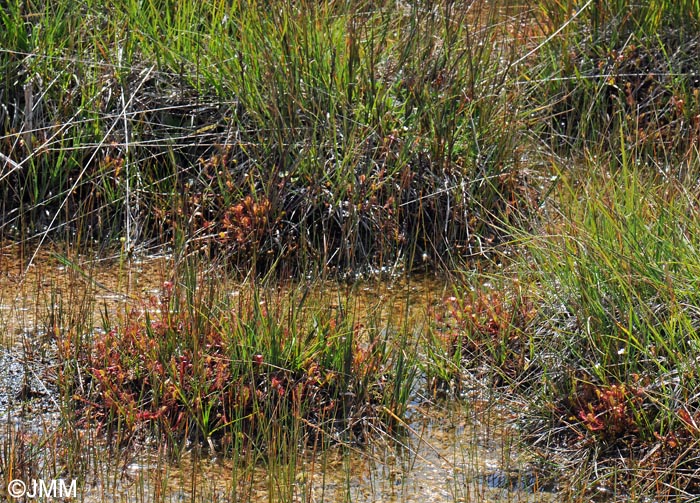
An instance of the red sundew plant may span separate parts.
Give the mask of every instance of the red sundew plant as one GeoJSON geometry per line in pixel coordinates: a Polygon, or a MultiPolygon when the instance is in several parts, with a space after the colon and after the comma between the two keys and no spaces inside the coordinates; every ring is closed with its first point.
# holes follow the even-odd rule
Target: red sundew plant
{"type": "Polygon", "coordinates": [[[246,247],[257,243],[267,229],[268,222],[271,214],[272,206],[269,200],[263,195],[259,200],[255,200],[249,195],[236,204],[230,206],[225,212],[219,227],[221,229],[218,234],[219,240],[225,242],[232,240],[241,246],[246,247]]]}
{"type": "Polygon", "coordinates": [[[604,385],[597,385],[579,382],[573,395],[566,400],[566,412],[570,420],[577,421],[589,432],[602,440],[611,441],[625,437],[636,437],[639,432],[638,416],[642,411],[646,395],[644,388],[639,386],[632,386],[624,383],[604,385]]]}
{"type": "MultiPolygon", "coordinates": [[[[386,378],[393,373],[387,347],[373,340],[360,342],[358,335],[361,325],[342,318],[331,320],[316,319],[309,330],[303,322],[281,327],[277,311],[253,295],[248,304],[216,312],[216,316],[201,309],[182,309],[173,287],[166,284],[163,297],[145,302],[141,311],[133,310],[124,321],[106,332],[95,334],[91,351],[77,358],[91,384],[89,395],[80,397],[83,415],[106,425],[118,425],[125,437],[145,431],[175,439],[220,440],[222,444],[236,441],[264,450],[271,442],[271,429],[282,428],[302,432],[299,441],[321,433],[330,437],[337,434],[323,429],[341,429],[350,441],[361,423],[354,418],[387,403],[382,393],[391,393],[395,387],[386,385],[386,378]]],[[[401,415],[403,404],[391,402],[394,414],[401,415]]],[[[407,386],[403,381],[393,386],[407,386]]],[[[359,440],[365,433],[356,432],[359,440]]]]}
{"type": "Polygon", "coordinates": [[[691,414],[686,408],[682,408],[677,411],[677,415],[686,431],[691,436],[695,438],[700,438],[700,410],[696,411],[695,414],[691,414]]]}
{"type": "Polygon", "coordinates": [[[527,336],[524,329],[533,319],[536,313],[532,303],[528,298],[515,300],[509,298],[507,292],[500,290],[493,290],[488,292],[477,293],[460,298],[453,296],[446,298],[440,312],[434,314],[434,331],[436,335],[449,350],[450,356],[459,353],[476,362],[482,360],[497,367],[510,378],[515,378],[523,371],[525,364],[524,350],[527,345],[527,336]]]}

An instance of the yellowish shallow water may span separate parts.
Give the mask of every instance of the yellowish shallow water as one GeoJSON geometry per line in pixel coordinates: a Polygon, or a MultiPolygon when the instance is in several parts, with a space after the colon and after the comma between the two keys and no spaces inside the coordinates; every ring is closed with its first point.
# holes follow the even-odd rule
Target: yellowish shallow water
{"type": "Polygon", "coordinates": [[[192,454],[185,455],[177,465],[170,464],[148,452],[122,461],[121,469],[125,476],[112,486],[97,484],[85,493],[86,501],[136,502],[164,501],[203,501],[213,502],[244,501],[341,502],[493,502],[497,501],[540,502],[558,501],[556,493],[513,487],[490,487],[486,475],[501,472],[512,474],[529,470],[527,456],[514,447],[514,432],[504,426],[505,418],[494,413],[478,417],[462,408],[458,410],[444,410],[434,407],[414,411],[423,418],[412,423],[413,432],[404,437],[376,442],[364,448],[344,449],[340,447],[312,456],[308,453],[300,453],[294,465],[245,468],[228,459],[195,459],[192,454]]]}
{"type": "MultiPolygon", "coordinates": [[[[407,432],[396,438],[381,438],[364,447],[338,446],[320,454],[301,449],[290,464],[270,466],[250,459],[245,462],[186,453],[177,465],[169,462],[159,453],[159,445],[113,453],[101,439],[93,444],[104,451],[90,454],[90,468],[78,498],[86,502],[263,501],[451,502],[456,501],[557,501],[551,493],[534,491],[517,483],[493,483],[488,474],[503,473],[506,478],[529,472],[528,458],[515,448],[517,434],[506,426],[508,420],[502,408],[492,406],[484,390],[474,389],[473,399],[448,406],[416,397],[409,408],[407,432]]],[[[70,330],[72,326],[100,326],[103,317],[116,317],[139,305],[140,300],[161,293],[164,282],[173,281],[174,259],[166,257],[141,258],[137,260],[99,259],[89,256],[67,256],[58,250],[41,251],[30,261],[14,247],[3,247],[0,256],[0,324],[7,368],[27,369],[27,360],[39,358],[28,350],[56,330],[70,330]]],[[[368,282],[351,286],[334,283],[313,283],[306,294],[309,304],[333,310],[349,309],[359,320],[371,316],[387,327],[410,326],[412,335],[421,337],[432,308],[452,293],[449,284],[431,276],[419,279],[368,282]]],[[[22,435],[32,445],[45,445],[45,454],[50,458],[51,430],[57,414],[32,413],[33,423],[17,416],[17,409],[10,409],[7,432],[22,435]]],[[[264,301],[274,303],[300,288],[298,284],[278,288],[265,296],[264,301]]],[[[232,296],[243,295],[250,286],[233,283],[227,286],[232,296]]],[[[51,370],[36,368],[34,387],[39,386],[51,370]]],[[[27,407],[52,407],[47,399],[27,407]]],[[[9,445],[9,435],[0,436],[0,442],[9,445]]],[[[10,403],[18,397],[9,396],[10,403]]]]}

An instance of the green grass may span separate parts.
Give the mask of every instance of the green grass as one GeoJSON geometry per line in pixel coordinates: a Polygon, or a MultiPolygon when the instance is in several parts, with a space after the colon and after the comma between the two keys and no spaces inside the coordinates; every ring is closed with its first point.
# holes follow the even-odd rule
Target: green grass
{"type": "Polygon", "coordinates": [[[18,78],[4,82],[4,101],[16,107],[0,115],[3,152],[19,167],[3,176],[3,200],[8,211],[0,225],[5,236],[16,238],[112,239],[122,236],[130,247],[163,241],[186,242],[190,250],[224,254],[244,272],[256,265],[265,270],[278,261],[294,274],[312,269],[342,272],[382,266],[422,263],[424,255],[437,263],[451,264],[461,256],[481,253],[479,243],[496,235],[489,216],[517,198],[519,172],[515,150],[521,120],[505,84],[518,53],[518,9],[490,6],[482,1],[467,5],[425,3],[398,7],[393,3],[316,3],[260,5],[255,2],[115,2],[97,5],[87,1],[68,5],[10,1],[3,17],[0,68],[18,78]]]}
{"type": "Polygon", "coordinates": [[[697,116],[700,110],[697,47],[697,32],[700,25],[700,5],[694,1],[671,2],[662,0],[646,0],[641,2],[615,1],[611,2],[545,1],[539,3],[544,15],[540,20],[544,31],[551,34],[527,69],[527,80],[533,83],[531,105],[538,117],[535,127],[553,150],[575,156],[586,150],[600,155],[619,151],[624,144],[632,145],[653,164],[674,164],[692,154],[697,145],[697,116]],[[624,128],[625,136],[620,144],[619,128],[624,128]]]}
{"type": "MultiPolygon", "coordinates": [[[[550,413],[554,420],[568,424],[583,438],[594,437],[599,442],[603,459],[620,448],[633,459],[645,459],[640,469],[650,469],[672,491],[697,491],[695,484],[681,474],[694,470],[694,456],[677,450],[678,443],[695,442],[696,437],[698,375],[694,368],[699,357],[697,276],[700,259],[698,254],[696,196],[675,179],[650,175],[635,167],[634,150],[621,153],[622,163],[609,162],[599,179],[579,183],[570,175],[562,180],[562,204],[542,222],[542,235],[527,243],[528,257],[543,298],[542,322],[547,344],[554,350],[541,362],[547,378],[544,393],[555,407],[550,413]],[[659,449],[659,456],[644,457],[653,449],[659,449]],[[673,469],[665,463],[673,459],[673,469]]],[[[688,166],[690,179],[697,170],[697,159],[688,166]]]]}
{"type": "Polygon", "coordinates": [[[700,265],[697,196],[686,181],[695,179],[700,158],[688,162],[683,180],[651,172],[637,161],[642,154],[634,147],[629,147],[608,159],[586,157],[577,167],[560,167],[557,185],[528,232],[510,227],[519,254],[503,257],[499,272],[467,276],[466,291],[457,294],[435,316],[433,344],[427,366],[438,380],[456,385],[470,379],[487,379],[506,402],[524,400],[530,405],[522,418],[527,435],[543,459],[576,480],[571,497],[597,484],[614,494],[653,494],[674,500],[697,492],[697,458],[700,380],[696,369],[700,353],[697,281],[700,265]],[[596,170],[596,178],[586,175],[596,170]]]}
{"type": "MultiPolygon", "coordinates": [[[[62,275],[37,284],[37,315],[42,317],[36,340],[27,337],[22,354],[37,379],[46,384],[57,404],[53,419],[37,400],[23,399],[26,423],[8,422],[0,437],[0,467],[5,485],[12,479],[64,478],[77,480],[79,492],[84,496],[126,493],[143,501],[160,501],[153,493],[161,483],[164,501],[174,489],[165,472],[186,476],[189,462],[198,481],[184,484],[181,490],[193,491],[193,499],[221,498],[222,486],[231,497],[250,498],[265,480],[270,497],[289,500],[313,485],[324,486],[317,478],[328,469],[338,478],[337,462],[381,443],[401,442],[406,436],[407,407],[417,388],[419,331],[409,321],[410,302],[393,299],[380,301],[350,285],[240,283],[209,263],[193,259],[164,273],[160,289],[150,296],[137,290],[113,303],[98,299],[110,287],[87,259],[76,256],[55,261],[67,266],[62,275]],[[217,462],[225,463],[221,486],[211,485],[201,466],[217,462]],[[129,474],[141,463],[154,466],[159,475],[137,474],[144,493],[132,486],[129,474]],[[41,298],[43,288],[52,290],[50,300],[41,298]],[[53,308],[42,311],[43,303],[51,301],[53,308]]],[[[142,276],[137,283],[143,288],[157,280],[135,267],[124,272],[116,259],[106,269],[112,274],[142,276]]],[[[54,271],[46,260],[44,274],[54,271]]]]}
{"type": "Polygon", "coordinates": [[[72,366],[63,383],[72,395],[79,396],[76,413],[79,419],[113,432],[120,443],[130,441],[134,435],[148,432],[177,451],[186,442],[196,441],[230,454],[250,451],[267,456],[290,453],[299,445],[363,444],[372,431],[393,431],[404,414],[415,375],[415,341],[391,335],[394,329],[360,322],[352,311],[341,305],[334,314],[325,306],[306,305],[304,291],[291,289],[284,299],[265,289],[251,288],[232,299],[223,284],[195,277],[194,269],[186,270],[182,283],[166,283],[160,297],[151,299],[125,313],[123,319],[104,319],[105,327],[85,341],[71,336],[71,331],[58,338],[59,357],[72,366]]]}
{"type": "MultiPolygon", "coordinates": [[[[172,252],[178,270],[159,296],[117,316],[106,308],[101,332],[78,315],[68,320],[56,293],[45,296],[53,311],[50,331],[65,362],[62,403],[77,395],[81,406],[64,410],[65,422],[92,423],[126,444],[148,437],[164,439],[175,455],[189,441],[252,463],[264,459],[293,481],[297,447],[362,444],[371,432],[387,435],[400,428],[415,378],[426,378],[436,401],[463,397],[473,377],[507,403],[530,405],[524,414],[530,440],[546,462],[575,470],[574,500],[598,484],[620,497],[683,498],[698,491],[699,386],[697,188],[700,103],[699,60],[700,4],[696,1],[549,1],[526,7],[512,2],[323,2],[169,1],[51,2],[6,1],[0,14],[0,70],[11,77],[0,82],[0,237],[25,244],[57,240],[83,252],[95,243],[106,249],[118,247],[123,266],[146,250],[172,252]],[[335,275],[357,280],[360,272],[430,270],[467,271],[451,296],[433,307],[426,340],[415,340],[406,320],[395,325],[358,319],[353,310],[310,301],[304,288],[279,295],[257,284],[235,299],[204,271],[219,270],[250,280],[335,275]]],[[[35,457],[10,444],[4,459],[35,457]]],[[[68,460],[82,469],[77,447],[67,449],[68,460]]],[[[78,274],[80,260],[64,263],[78,274]]],[[[65,445],[80,443],[71,432],[65,445]]]]}

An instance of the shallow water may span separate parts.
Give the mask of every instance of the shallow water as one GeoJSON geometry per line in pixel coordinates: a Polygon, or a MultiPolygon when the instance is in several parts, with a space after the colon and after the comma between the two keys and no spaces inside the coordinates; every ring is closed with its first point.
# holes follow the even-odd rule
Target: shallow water
{"type": "Polygon", "coordinates": [[[164,281],[169,278],[170,261],[162,256],[144,257],[128,261],[115,257],[97,257],[89,255],[69,255],[60,249],[44,249],[35,254],[32,250],[23,251],[16,245],[0,245],[0,345],[21,347],[26,337],[37,337],[59,327],[52,326],[59,319],[77,324],[78,320],[94,326],[100,326],[102,314],[106,311],[112,313],[125,310],[137,300],[160,292],[164,281]]]}
{"type": "MultiPolygon", "coordinates": [[[[418,388],[407,415],[408,430],[398,438],[381,438],[364,447],[338,446],[322,453],[299,452],[292,464],[262,467],[260,463],[244,463],[186,453],[176,465],[157,455],[158,446],[110,454],[108,445],[95,440],[96,451],[90,454],[91,473],[87,473],[78,497],[87,502],[224,501],[353,501],[361,502],[556,501],[555,495],[542,489],[550,484],[540,483],[530,467],[531,460],[517,449],[517,432],[508,426],[509,415],[477,383],[458,405],[427,399],[418,388]]],[[[115,317],[139,305],[140,299],[160,294],[165,281],[172,281],[173,262],[169,257],[148,257],[137,260],[98,259],[88,256],[67,257],[56,251],[40,252],[29,266],[14,249],[5,247],[0,258],[0,325],[3,334],[0,364],[0,406],[9,423],[0,435],[0,443],[8,444],[11,434],[19,433],[35,444],[51,443],[51,432],[58,417],[58,404],[50,380],[60,366],[51,350],[51,331],[91,326],[98,330],[104,317],[115,317]]],[[[431,309],[452,293],[447,282],[428,276],[420,279],[367,282],[351,286],[334,283],[314,283],[306,293],[311,301],[331,309],[351,309],[360,318],[367,316],[380,320],[387,329],[408,325],[413,336],[421,337],[431,309]]],[[[272,303],[288,294],[290,287],[281,287],[264,301],[272,303]]],[[[232,283],[229,288],[232,296],[242,295],[243,286],[232,283]]]]}
{"type": "Polygon", "coordinates": [[[431,502],[486,502],[507,501],[540,502],[558,501],[556,494],[537,486],[536,475],[530,470],[527,457],[514,446],[514,432],[503,425],[504,418],[495,413],[489,415],[491,420],[479,419],[464,408],[460,410],[446,410],[433,407],[414,411],[423,419],[412,422],[412,432],[400,438],[374,443],[364,448],[345,449],[338,447],[314,456],[301,452],[296,464],[266,468],[243,469],[230,460],[204,458],[195,462],[192,454],[185,455],[177,465],[169,465],[151,454],[146,454],[123,461],[123,471],[127,475],[112,487],[94,486],[85,493],[86,501],[140,502],[153,501],[167,495],[166,501],[251,501],[255,502],[276,501],[431,502]],[[520,474],[531,478],[534,485],[522,486],[513,483],[520,474]]]}

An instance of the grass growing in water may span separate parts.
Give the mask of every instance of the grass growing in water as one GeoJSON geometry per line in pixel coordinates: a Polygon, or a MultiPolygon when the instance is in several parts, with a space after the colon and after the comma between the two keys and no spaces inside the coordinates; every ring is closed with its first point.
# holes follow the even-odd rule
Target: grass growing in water
{"type": "MultiPolygon", "coordinates": [[[[696,493],[697,395],[696,195],[698,119],[697,2],[647,1],[630,6],[627,2],[540,2],[541,44],[527,55],[522,31],[492,3],[345,4],[167,3],[50,4],[12,1],[2,13],[0,68],[11,76],[2,86],[2,234],[20,239],[61,234],[69,241],[122,236],[126,258],[140,243],[170,242],[182,257],[192,252],[225,255],[236,269],[260,272],[280,263],[284,275],[402,263],[448,264],[454,256],[480,254],[491,236],[500,234],[494,219],[517,208],[530,174],[554,175],[559,184],[535,188],[542,200],[524,220],[536,231],[535,237],[504,225],[525,255],[501,260],[520,273],[523,290],[476,288],[447,302],[447,325],[436,327],[425,372],[450,381],[466,359],[487,363],[497,382],[520,394],[527,389],[551,430],[538,438],[572,446],[606,477],[634,491],[696,493]],[[536,164],[546,148],[555,154],[546,158],[551,174],[536,164]],[[527,139],[524,116],[533,132],[527,139]]],[[[382,336],[356,347],[355,324],[345,317],[290,308],[265,313],[257,298],[234,302],[216,288],[196,290],[197,280],[177,278],[172,296],[108,326],[93,346],[75,335],[60,348],[83,365],[76,389],[91,397],[82,410],[125,436],[146,429],[179,444],[185,437],[252,450],[269,448],[271,427],[258,422],[257,413],[292,420],[284,445],[308,442],[318,430],[328,437],[351,430],[342,424],[354,407],[399,414],[407,389],[379,379],[389,369],[400,382],[408,369],[382,336]]]]}
{"type": "Polygon", "coordinates": [[[98,425],[126,441],[141,433],[163,439],[175,449],[186,441],[207,442],[215,452],[241,453],[248,452],[275,456],[305,445],[356,444],[375,433],[399,429],[415,375],[415,341],[395,335],[391,328],[362,323],[341,304],[336,309],[306,304],[303,290],[283,298],[261,288],[242,289],[233,296],[213,280],[201,281],[190,274],[184,274],[192,281],[180,284],[166,283],[161,298],[154,298],[115,322],[106,319],[105,330],[91,336],[89,342],[58,338],[60,358],[78,365],[74,392],[79,398],[78,415],[86,425],[98,425]]]}
{"type": "MultiPolygon", "coordinates": [[[[698,363],[700,359],[698,276],[700,266],[697,193],[689,188],[688,180],[655,174],[641,164],[638,151],[631,147],[613,158],[586,158],[583,166],[559,172],[559,187],[541,210],[540,219],[529,234],[513,229],[521,253],[514,257],[503,257],[503,270],[484,284],[447,301],[445,312],[434,325],[436,348],[430,368],[443,370],[439,377],[456,382],[466,373],[491,383],[519,404],[530,403],[525,418],[530,437],[543,459],[577,473],[571,496],[596,486],[624,498],[647,494],[680,499],[700,491],[697,483],[700,412],[698,363]],[[587,179],[580,175],[596,169],[601,176],[587,179]]],[[[691,180],[695,178],[700,158],[683,166],[691,180]]]]}

